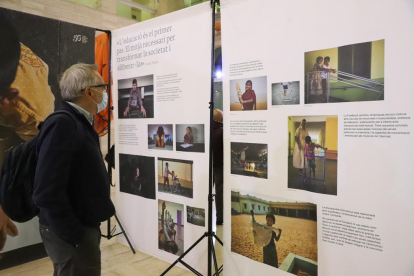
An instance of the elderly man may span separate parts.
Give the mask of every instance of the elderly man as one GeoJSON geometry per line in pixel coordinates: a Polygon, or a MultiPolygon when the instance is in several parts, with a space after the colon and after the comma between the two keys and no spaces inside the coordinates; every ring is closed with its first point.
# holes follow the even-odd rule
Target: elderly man
{"type": "Polygon", "coordinates": [[[53,116],[46,120],[42,127],[36,146],[38,160],[34,185],[33,198],[36,205],[40,210],[39,217],[40,233],[47,252],[54,265],[54,274],[59,276],[68,275],[100,275],[101,266],[100,239],[100,223],[107,220],[114,215],[115,210],[109,195],[109,180],[101,155],[98,136],[92,125],[93,121],[93,115],[103,110],[107,103],[107,86],[97,71],[97,65],[75,64],[65,71],[60,82],[61,93],[64,101],[61,108],[72,115],[62,113],[53,116]]]}

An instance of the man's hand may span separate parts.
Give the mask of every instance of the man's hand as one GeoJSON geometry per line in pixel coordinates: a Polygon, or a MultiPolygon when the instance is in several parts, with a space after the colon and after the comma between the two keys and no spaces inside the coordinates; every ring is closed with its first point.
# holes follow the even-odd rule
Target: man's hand
{"type": "Polygon", "coordinates": [[[124,112],[124,116],[126,117],[128,115],[129,111],[129,107],[126,107],[125,111],[124,112]]]}
{"type": "Polygon", "coordinates": [[[7,239],[7,235],[9,235],[13,237],[18,235],[18,230],[14,223],[10,220],[10,219],[3,211],[0,206],[0,251],[3,250],[5,244],[7,239]]]}
{"type": "Polygon", "coordinates": [[[143,106],[141,106],[141,113],[142,113],[145,118],[146,116],[146,112],[143,106]]]}

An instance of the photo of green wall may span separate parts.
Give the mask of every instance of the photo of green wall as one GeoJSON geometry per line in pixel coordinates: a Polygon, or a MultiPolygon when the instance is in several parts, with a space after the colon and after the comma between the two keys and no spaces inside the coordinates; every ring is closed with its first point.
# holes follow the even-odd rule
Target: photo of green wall
{"type": "Polygon", "coordinates": [[[384,58],[385,40],[374,41],[354,44],[327,49],[306,52],[304,56],[305,82],[305,104],[320,103],[327,103],[348,102],[384,100],[384,58]]]}

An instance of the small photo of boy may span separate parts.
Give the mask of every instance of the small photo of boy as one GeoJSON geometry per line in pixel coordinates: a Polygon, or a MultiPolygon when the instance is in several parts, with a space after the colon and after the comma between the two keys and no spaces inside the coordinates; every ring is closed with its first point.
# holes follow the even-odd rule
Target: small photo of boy
{"type": "Polygon", "coordinates": [[[118,115],[119,119],[129,119],[150,118],[154,118],[154,75],[148,75],[146,76],[142,76],[119,80],[118,81],[118,115]]]}
{"type": "Polygon", "coordinates": [[[289,81],[287,82],[283,82],[273,83],[272,86],[272,105],[295,105],[300,104],[300,82],[298,81],[289,81]]]}
{"type": "Polygon", "coordinates": [[[193,152],[198,152],[202,153],[205,152],[205,137],[204,124],[176,124],[176,138],[177,136],[176,145],[176,151],[193,152]]]}
{"type": "MultiPolygon", "coordinates": [[[[315,157],[315,148],[322,148],[325,152],[329,149],[323,147],[316,143],[312,142],[312,140],[310,136],[306,136],[305,139],[305,157],[306,157],[309,170],[309,176],[312,182],[315,183],[316,176],[315,175],[316,164],[315,157]],[[312,176],[312,171],[313,173],[313,179],[312,176]]],[[[307,176],[306,169],[304,170],[304,174],[305,178],[307,176]]]]}

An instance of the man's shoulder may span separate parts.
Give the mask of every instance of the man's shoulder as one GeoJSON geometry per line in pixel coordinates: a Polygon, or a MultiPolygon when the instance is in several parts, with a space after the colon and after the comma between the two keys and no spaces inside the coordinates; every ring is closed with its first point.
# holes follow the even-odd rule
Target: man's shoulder
{"type": "Polygon", "coordinates": [[[48,116],[44,123],[44,127],[49,127],[54,126],[52,127],[58,126],[64,128],[69,128],[77,126],[75,120],[79,120],[75,117],[77,116],[72,115],[68,112],[63,111],[63,112],[59,110],[60,111],[55,111],[55,112],[48,116]]]}
{"type": "Polygon", "coordinates": [[[74,112],[63,109],[59,109],[47,117],[45,121],[41,127],[41,136],[43,136],[52,134],[56,136],[62,137],[62,139],[66,138],[70,139],[74,138],[73,135],[78,132],[78,128],[83,128],[82,123],[78,116],[74,112]]]}

